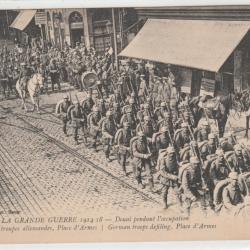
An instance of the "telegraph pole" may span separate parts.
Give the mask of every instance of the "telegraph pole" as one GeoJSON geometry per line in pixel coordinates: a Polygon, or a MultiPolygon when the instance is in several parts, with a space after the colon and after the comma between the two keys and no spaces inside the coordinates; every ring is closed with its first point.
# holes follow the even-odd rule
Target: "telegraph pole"
{"type": "Polygon", "coordinates": [[[112,18],[113,34],[114,48],[115,62],[115,66],[116,70],[119,70],[118,58],[117,45],[117,35],[116,30],[115,15],[115,11],[113,7],[112,10],[112,18]]]}

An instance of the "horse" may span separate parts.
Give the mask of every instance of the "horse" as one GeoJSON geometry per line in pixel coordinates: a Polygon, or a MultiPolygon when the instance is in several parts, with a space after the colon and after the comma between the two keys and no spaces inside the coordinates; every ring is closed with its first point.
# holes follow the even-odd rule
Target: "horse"
{"type": "Polygon", "coordinates": [[[233,104],[235,100],[235,94],[233,93],[229,93],[229,94],[225,96],[221,96],[213,98],[212,96],[206,95],[208,96],[197,97],[191,98],[190,102],[190,107],[195,118],[197,124],[202,117],[205,117],[207,119],[214,119],[216,122],[218,126],[219,133],[219,137],[223,137],[230,109],[233,107],[233,104]]]}
{"type": "MultiPolygon", "coordinates": [[[[43,78],[41,74],[40,73],[36,73],[28,80],[27,85],[27,90],[31,99],[33,106],[33,110],[30,111],[34,112],[35,110],[36,107],[38,113],[40,113],[39,104],[39,92],[43,89],[44,85],[43,78]]],[[[25,109],[26,113],[28,111],[25,100],[27,94],[25,89],[21,87],[20,83],[20,79],[19,79],[16,84],[16,89],[22,101],[22,109],[25,109]]]]}

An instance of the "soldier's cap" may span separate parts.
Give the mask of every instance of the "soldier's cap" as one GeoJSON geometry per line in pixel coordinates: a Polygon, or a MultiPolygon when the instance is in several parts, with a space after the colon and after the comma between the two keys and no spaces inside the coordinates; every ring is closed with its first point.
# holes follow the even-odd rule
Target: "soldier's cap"
{"type": "Polygon", "coordinates": [[[75,105],[79,104],[79,101],[74,101],[73,104],[75,105]]]}
{"type": "Polygon", "coordinates": [[[113,107],[119,107],[119,102],[118,104],[117,102],[113,104],[113,107]]]}
{"type": "Polygon", "coordinates": [[[199,159],[196,157],[191,157],[190,159],[190,163],[195,163],[196,164],[200,163],[199,159]]]}
{"type": "Polygon", "coordinates": [[[106,113],[106,116],[111,116],[112,115],[112,111],[110,110],[109,109],[106,113]]]}
{"type": "Polygon", "coordinates": [[[164,126],[160,128],[160,132],[162,132],[163,133],[168,131],[168,128],[165,126],[164,126]]]}
{"type": "Polygon", "coordinates": [[[167,148],[167,153],[175,153],[175,151],[174,147],[170,146],[167,148]]]}
{"type": "Polygon", "coordinates": [[[147,109],[145,108],[149,108],[149,104],[145,103],[147,104],[144,104],[144,108],[147,109]]]}
{"type": "Polygon", "coordinates": [[[130,104],[134,104],[135,102],[134,98],[130,98],[129,101],[130,104]]]}
{"type": "Polygon", "coordinates": [[[93,112],[98,112],[99,110],[97,106],[94,106],[93,108],[93,112]]]}
{"type": "Polygon", "coordinates": [[[24,66],[28,65],[24,62],[23,62],[19,65],[24,66]]]}
{"type": "Polygon", "coordinates": [[[216,138],[214,133],[211,133],[208,135],[208,139],[215,139],[216,138]]]}
{"type": "Polygon", "coordinates": [[[224,153],[222,149],[217,149],[215,153],[216,153],[216,155],[220,156],[224,156],[224,153]]]}
{"type": "Polygon", "coordinates": [[[188,123],[187,122],[183,122],[181,125],[182,128],[184,128],[188,127],[188,123]]]}
{"type": "Polygon", "coordinates": [[[135,97],[135,93],[133,91],[131,94],[131,97],[135,97]]]}
{"type": "Polygon", "coordinates": [[[138,134],[139,137],[144,137],[145,135],[143,131],[139,131],[138,134]]]}
{"type": "Polygon", "coordinates": [[[233,180],[237,180],[238,178],[238,173],[236,172],[230,172],[229,174],[229,178],[233,180]]]}
{"type": "Polygon", "coordinates": [[[146,98],[147,101],[151,101],[151,97],[150,96],[146,98]]]}
{"type": "Polygon", "coordinates": [[[64,95],[63,98],[64,99],[69,99],[68,95],[64,95]]]}
{"type": "Polygon", "coordinates": [[[235,144],[237,145],[234,145],[234,150],[237,151],[241,150],[242,149],[240,145],[239,144],[235,144]]]}
{"type": "Polygon", "coordinates": [[[161,102],[160,106],[162,107],[166,107],[166,103],[165,102],[161,102]]]}
{"type": "Polygon", "coordinates": [[[144,121],[150,121],[150,117],[149,116],[145,116],[144,119],[144,121]]]}

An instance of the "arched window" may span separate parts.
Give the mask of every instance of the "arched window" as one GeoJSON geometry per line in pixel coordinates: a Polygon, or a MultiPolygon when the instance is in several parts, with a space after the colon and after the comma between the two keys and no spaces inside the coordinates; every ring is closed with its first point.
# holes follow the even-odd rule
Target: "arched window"
{"type": "Polygon", "coordinates": [[[81,14],[79,12],[75,11],[71,13],[69,17],[69,23],[78,23],[83,22],[83,18],[81,14]]]}

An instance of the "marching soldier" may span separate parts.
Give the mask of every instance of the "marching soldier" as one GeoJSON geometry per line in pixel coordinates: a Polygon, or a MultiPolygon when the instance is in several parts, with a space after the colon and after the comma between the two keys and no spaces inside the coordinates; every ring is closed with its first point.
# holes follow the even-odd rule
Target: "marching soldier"
{"type": "Polygon", "coordinates": [[[178,172],[179,166],[177,160],[175,151],[173,147],[168,147],[167,150],[167,157],[163,158],[160,164],[160,172],[159,174],[160,178],[160,182],[162,185],[162,193],[163,197],[164,207],[166,210],[168,207],[168,196],[169,188],[173,189],[176,196],[177,196],[177,200],[179,200],[179,195],[178,176],[178,172]]]}
{"type": "Polygon", "coordinates": [[[92,147],[96,150],[96,147],[97,139],[99,135],[100,131],[99,122],[101,119],[101,115],[99,111],[98,107],[94,106],[93,108],[93,112],[90,113],[88,117],[89,121],[90,133],[92,135],[93,139],[92,147]]]}
{"type": "Polygon", "coordinates": [[[169,147],[171,140],[169,137],[169,131],[167,127],[166,126],[162,126],[164,127],[161,127],[159,132],[160,132],[159,136],[157,136],[155,143],[157,153],[158,151],[162,149],[167,149],[165,148],[169,147]]]}
{"type": "Polygon", "coordinates": [[[88,93],[86,98],[82,103],[82,107],[84,111],[84,112],[86,115],[90,114],[92,109],[94,105],[95,104],[91,94],[89,93],[88,93]]]}
{"type": "Polygon", "coordinates": [[[200,142],[207,140],[208,140],[208,134],[210,133],[210,129],[209,125],[207,121],[203,121],[201,129],[200,128],[197,132],[197,141],[200,142]]]}
{"type": "Polygon", "coordinates": [[[52,93],[53,91],[54,93],[54,85],[57,84],[58,86],[58,90],[61,90],[59,78],[59,69],[56,63],[56,60],[54,59],[52,59],[50,65],[49,64],[49,69],[51,80],[52,93]]]}
{"type": "Polygon", "coordinates": [[[119,103],[114,103],[113,106],[113,117],[115,121],[115,123],[116,123],[119,128],[120,126],[120,125],[122,114],[121,109],[119,103]]]}
{"type": "Polygon", "coordinates": [[[116,125],[111,111],[107,111],[105,120],[103,121],[102,126],[102,138],[103,148],[107,161],[111,162],[110,155],[110,151],[114,138],[114,136],[116,132],[116,125]]]}
{"type": "Polygon", "coordinates": [[[79,144],[78,139],[78,132],[79,128],[81,128],[85,138],[85,142],[86,142],[85,129],[87,124],[86,117],[82,108],[79,102],[77,102],[76,101],[75,106],[71,111],[71,117],[72,121],[71,124],[74,129],[74,140],[76,145],[78,145],[79,144]]]}
{"type": "Polygon", "coordinates": [[[168,112],[167,107],[165,102],[161,102],[160,107],[161,108],[156,109],[154,113],[155,119],[159,121],[159,120],[164,119],[164,113],[167,112],[168,112]]]}
{"type": "Polygon", "coordinates": [[[126,162],[128,155],[129,157],[130,145],[130,141],[132,138],[132,132],[130,128],[130,124],[127,122],[125,122],[122,129],[121,128],[119,133],[118,131],[117,146],[118,144],[118,161],[122,168],[126,176],[128,174],[126,168],[126,162]]]}
{"type": "Polygon", "coordinates": [[[182,171],[182,176],[179,176],[181,182],[181,186],[183,193],[184,203],[184,207],[188,215],[190,215],[191,206],[193,202],[198,201],[200,202],[201,208],[204,212],[205,210],[205,191],[203,187],[202,173],[200,167],[200,162],[198,158],[193,156],[190,160],[190,164],[182,171]]]}
{"type": "Polygon", "coordinates": [[[230,166],[232,171],[237,172],[238,174],[250,171],[250,161],[244,157],[242,153],[242,149],[240,145],[238,144],[237,143],[234,147],[234,152],[230,155],[228,156],[227,160],[230,166]]]}
{"type": "Polygon", "coordinates": [[[176,131],[176,133],[174,137],[175,137],[175,141],[177,146],[179,149],[184,147],[186,145],[190,143],[191,141],[191,137],[190,132],[188,126],[188,124],[186,123],[182,123],[181,127],[182,127],[180,131],[176,131]]]}
{"type": "Polygon", "coordinates": [[[127,122],[130,124],[130,127],[134,133],[135,129],[136,131],[136,121],[134,115],[133,115],[131,107],[129,107],[126,111],[126,113],[122,116],[120,124],[122,127],[124,123],[127,122]]]}
{"type": "Polygon", "coordinates": [[[59,117],[61,118],[63,125],[62,129],[64,134],[67,136],[67,130],[66,128],[68,120],[67,113],[68,110],[72,103],[69,100],[68,96],[66,95],[64,95],[63,100],[64,101],[60,104],[59,109],[59,117]]]}
{"type": "Polygon", "coordinates": [[[140,76],[140,84],[138,93],[139,101],[140,103],[144,103],[145,98],[147,95],[147,85],[145,79],[145,75],[143,74],[141,75],[140,76]]]}
{"type": "Polygon", "coordinates": [[[238,182],[238,173],[236,172],[232,172],[229,174],[230,182],[223,190],[222,194],[222,198],[223,206],[225,208],[227,212],[229,212],[233,211],[236,206],[244,202],[244,197],[242,192],[240,189],[238,182]]]}
{"type": "Polygon", "coordinates": [[[153,126],[152,121],[149,116],[145,116],[144,118],[144,122],[142,123],[140,122],[137,126],[136,130],[137,134],[141,131],[143,131],[146,137],[148,138],[152,138],[154,131],[154,130],[153,126]]]}
{"type": "Polygon", "coordinates": [[[132,145],[133,165],[135,169],[135,176],[138,183],[139,187],[144,188],[145,188],[144,184],[142,182],[142,173],[143,169],[145,169],[148,182],[150,188],[153,192],[153,177],[151,171],[152,165],[151,167],[151,162],[150,158],[152,157],[152,153],[149,150],[149,145],[146,137],[144,133],[142,131],[138,133],[138,138],[132,145]]]}

